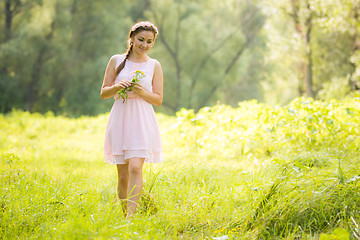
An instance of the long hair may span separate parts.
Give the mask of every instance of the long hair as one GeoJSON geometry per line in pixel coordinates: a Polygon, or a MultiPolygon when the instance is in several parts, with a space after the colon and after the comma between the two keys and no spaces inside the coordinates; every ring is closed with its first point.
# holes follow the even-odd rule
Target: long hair
{"type": "Polygon", "coordinates": [[[116,78],[125,66],[126,61],[129,57],[131,53],[133,48],[132,39],[136,34],[142,31],[152,31],[154,34],[154,41],[158,33],[158,31],[154,24],[150,23],[152,22],[145,21],[147,22],[139,22],[134,25],[131,29],[129,33],[128,46],[126,53],[126,55],[124,59],[120,64],[115,70],[115,78],[116,78]]]}

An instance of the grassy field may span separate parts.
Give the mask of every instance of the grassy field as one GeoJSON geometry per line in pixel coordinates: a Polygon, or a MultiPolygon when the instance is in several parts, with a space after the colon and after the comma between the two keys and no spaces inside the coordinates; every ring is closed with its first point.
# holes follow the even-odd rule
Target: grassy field
{"type": "Polygon", "coordinates": [[[239,103],[237,108],[221,105],[202,109],[196,114],[191,110],[181,110],[174,116],[157,115],[163,140],[166,162],[154,165],[146,164],[144,170],[144,191],[139,211],[129,224],[123,219],[116,196],[116,168],[103,162],[103,141],[108,114],[72,119],[59,116],[55,117],[50,113],[43,115],[17,111],[0,116],[0,181],[1,185],[0,204],[0,239],[356,239],[360,234],[360,114],[360,98],[351,98],[341,101],[323,102],[300,98],[285,107],[264,105],[253,101],[239,103]]]}

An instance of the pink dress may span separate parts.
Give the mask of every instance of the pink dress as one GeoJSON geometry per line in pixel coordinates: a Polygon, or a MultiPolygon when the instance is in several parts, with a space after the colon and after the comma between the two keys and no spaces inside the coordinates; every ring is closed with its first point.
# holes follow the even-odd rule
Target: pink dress
{"type": "MultiPolygon", "coordinates": [[[[106,130],[104,147],[105,161],[110,164],[124,164],[128,163],[129,159],[134,157],[145,158],[145,162],[154,163],[163,161],[163,151],[159,128],[155,113],[152,105],[145,100],[137,96],[132,92],[128,92],[128,97],[127,101],[123,103],[123,99],[115,94],[115,101],[110,113],[106,130]]],[[[115,80],[116,84],[122,79],[126,79],[131,80],[136,70],[142,71],[145,75],[140,82],[144,89],[152,92],[152,82],[156,60],[150,58],[147,62],[141,63],[135,63],[127,60],[125,66],[115,80]]],[[[115,55],[116,59],[116,68],[123,60],[125,56],[124,54],[121,55],[115,55]]]]}

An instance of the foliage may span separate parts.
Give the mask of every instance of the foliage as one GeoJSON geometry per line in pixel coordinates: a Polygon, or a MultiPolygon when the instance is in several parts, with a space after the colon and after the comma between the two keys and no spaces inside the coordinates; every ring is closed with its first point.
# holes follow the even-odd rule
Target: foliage
{"type": "Polygon", "coordinates": [[[112,55],[124,52],[130,26],[139,20],[150,20],[159,26],[160,34],[154,47],[149,54],[161,62],[164,75],[164,103],[157,111],[173,114],[183,107],[198,110],[203,107],[221,102],[235,107],[239,101],[254,99],[272,104],[287,104],[295,97],[305,95],[306,70],[311,69],[312,79],[311,88],[316,99],[343,98],[360,88],[360,53],[359,23],[360,9],[358,0],[331,1],[327,0],[273,0],[269,1],[231,0],[222,1],[156,0],[93,1],[77,0],[4,0],[0,5],[0,78],[0,112],[5,113],[17,109],[43,113],[49,111],[67,116],[95,115],[108,111],[112,101],[102,101],[99,92],[106,64],[112,55]],[[312,29],[309,42],[305,44],[308,29],[312,29]],[[330,90],[338,87],[342,89],[341,94],[330,90]]]}
{"type": "Polygon", "coordinates": [[[359,65],[358,58],[359,43],[358,39],[359,25],[359,1],[335,1],[321,0],[317,1],[307,0],[283,0],[268,2],[266,7],[268,16],[266,27],[267,31],[269,52],[265,53],[268,70],[265,74],[265,79],[262,83],[265,102],[276,104],[288,104],[295,96],[303,96],[305,91],[305,80],[307,73],[306,67],[311,59],[312,81],[312,89],[317,99],[326,99],[339,96],[340,94],[332,91],[333,95],[328,93],[325,97],[324,93],[330,86],[350,89],[342,93],[341,98],[346,97],[349,91],[358,90],[359,78],[356,72],[359,65]],[[304,44],[304,38],[310,27],[311,33],[308,45],[304,44]],[[299,17],[293,17],[296,9],[299,17]],[[310,60],[304,56],[311,54],[310,60]],[[296,5],[295,11],[292,5],[296,5]]]}
{"type": "Polygon", "coordinates": [[[358,167],[360,163],[359,120],[360,98],[349,98],[342,100],[316,101],[299,97],[285,107],[265,105],[255,101],[241,102],[236,108],[220,105],[201,109],[197,114],[192,110],[181,109],[174,117],[157,114],[163,139],[166,162],[156,165],[146,165],[144,171],[144,191],[139,212],[131,222],[127,223],[121,216],[120,204],[116,200],[116,170],[104,164],[102,150],[107,114],[75,119],[56,117],[50,112],[43,115],[17,111],[0,116],[0,183],[2,187],[0,197],[0,236],[4,239],[75,239],[165,239],[208,239],[334,239],[353,238],[359,231],[360,172],[358,167]]]}
{"type": "MultiPolygon", "coordinates": [[[[0,78],[1,86],[0,90],[1,112],[7,112],[14,108],[45,113],[50,110],[56,113],[61,113],[65,115],[78,116],[82,114],[95,114],[103,112],[104,107],[109,108],[109,104],[100,100],[99,92],[106,64],[112,54],[118,53],[123,46],[118,43],[126,43],[126,34],[118,34],[127,31],[131,21],[125,14],[127,1],[90,2],[81,0],[68,0],[64,1],[54,0],[45,1],[20,1],[19,10],[14,12],[11,27],[11,38],[0,41],[0,78]],[[121,8],[125,11],[117,11],[121,8]]],[[[1,13],[5,14],[4,5],[0,5],[1,13]]],[[[4,30],[0,24],[0,32],[4,30]]],[[[9,2],[15,5],[15,0],[9,2]]]]}
{"type": "Polygon", "coordinates": [[[207,104],[215,104],[219,99],[230,104],[236,104],[239,100],[255,98],[261,99],[261,90],[258,85],[261,79],[261,72],[254,70],[258,68],[264,69],[263,52],[266,48],[265,42],[266,38],[262,31],[266,18],[259,4],[252,1],[185,1],[158,0],[160,1],[149,1],[155,4],[146,12],[148,17],[154,21],[160,28],[162,33],[158,36],[159,47],[154,54],[159,59],[166,57],[174,64],[164,63],[165,79],[173,80],[164,84],[164,94],[166,101],[166,106],[173,110],[178,110],[182,107],[193,108],[197,110],[207,104]]]}
{"type": "Polygon", "coordinates": [[[315,101],[311,99],[298,98],[283,108],[278,106],[274,107],[252,101],[240,103],[238,108],[234,109],[225,105],[217,105],[211,108],[203,108],[196,114],[191,110],[183,110],[177,113],[178,123],[172,127],[182,138],[175,144],[183,143],[186,147],[186,153],[193,153],[204,158],[215,157],[237,159],[239,155],[260,156],[276,156],[291,149],[291,154],[298,154],[309,151],[318,151],[330,145],[334,154],[350,149],[357,150],[359,129],[355,126],[359,123],[357,116],[359,109],[359,100],[338,101],[332,100],[328,102],[315,101]],[[219,151],[220,146],[224,147],[219,151]],[[204,129],[209,129],[205,133],[204,129]],[[192,129],[189,133],[188,129],[192,129]]]}

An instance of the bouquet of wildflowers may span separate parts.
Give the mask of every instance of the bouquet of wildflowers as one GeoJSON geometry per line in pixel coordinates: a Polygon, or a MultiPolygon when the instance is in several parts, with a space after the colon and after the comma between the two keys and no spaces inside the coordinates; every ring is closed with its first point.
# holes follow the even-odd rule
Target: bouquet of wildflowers
{"type": "MultiPolygon", "coordinates": [[[[117,92],[118,95],[123,99],[123,103],[126,102],[126,101],[128,97],[128,92],[132,91],[132,84],[131,86],[124,88],[118,91],[117,92]]],[[[136,69],[135,74],[131,81],[133,83],[139,83],[142,78],[146,76],[145,75],[142,71],[136,69]]]]}

